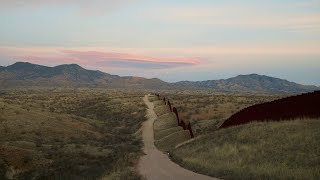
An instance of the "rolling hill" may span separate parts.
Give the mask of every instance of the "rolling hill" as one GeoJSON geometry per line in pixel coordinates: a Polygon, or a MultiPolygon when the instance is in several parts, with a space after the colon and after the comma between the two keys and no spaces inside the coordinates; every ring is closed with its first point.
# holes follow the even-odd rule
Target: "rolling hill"
{"type": "Polygon", "coordinates": [[[319,87],[313,86],[308,86],[299,84],[282,79],[267,76],[263,75],[253,74],[247,75],[239,75],[235,77],[227,79],[216,80],[198,81],[194,82],[188,81],[183,81],[172,84],[177,87],[184,88],[188,87],[197,89],[198,88],[206,88],[213,89],[219,91],[227,91],[232,92],[236,91],[251,92],[276,92],[295,93],[310,92],[319,89],[319,87]]]}
{"type": "Polygon", "coordinates": [[[157,89],[208,89],[223,92],[249,92],[296,93],[311,92],[320,88],[316,86],[307,86],[281,79],[258,74],[240,75],[232,78],[219,80],[197,81],[182,81],[174,83],[165,82],[157,78],[147,79],[148,78],[128,76],[124,77],[116,75],[112,75],[104,72],[92,70],[87,70],[76,64],[58,65],[60,66],[50,67],[33,64],[26,62],[18,62],[14,64],[4,67],[0,66],[0,87],[7,87],[30,86],[56,86],[79,87],[99,87],[122,88],[134,88],[157,89]]]}
{"type": "Polygon", "coordinates": [[[0,84],[2,87],[23,86],[57,86],[80,87],[123,87],[146,88],[153,88],[155,84],[161,86],[162,83],[164,85],[168,84],[158,79],[154,78],[152,79],[148,79],[140,77],[121,77],[117,75],[113,75],[99,71],[89,70],[85,69],[80,66],[76,64],[58,65],[60,66],[50,67],[33,64],[25,62],[18,62],[14,64],[0,69],[0,84]]]}

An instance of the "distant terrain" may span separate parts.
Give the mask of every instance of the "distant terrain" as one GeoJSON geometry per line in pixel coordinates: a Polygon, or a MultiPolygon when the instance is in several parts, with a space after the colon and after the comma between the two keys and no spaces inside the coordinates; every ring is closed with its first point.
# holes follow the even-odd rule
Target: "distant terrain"
{"type": "Polygon", "coordinates": [[[149,79],[138,77],[121,77],[117,75],[113,75],[99,71],[87,70],[76,64],[61,65],[53,67],[50,67],[23,62],[18,62],[14,64],[6,67],[0,67],[0,85],[3,87],[26,86],[56,86],[83,87],[115,87],[122,88],[126,87],[128,88],[132,87],[147,88],[154,88],[162,84],[166,85],[168,84],[158,79],[149,79]]]}
{"type": "Polygon", "coordinates": [[[320,89],[318,86],[307,86],[281,79],[258,74],[240,75],[232,78],[219,80],[198,81],[194,82],[190,81],[184,81],[173,83],[169,83],[156,78],[149,79],[141,77],[136,77],[132,76],[122,77],[117,75],[113,75],[99,71],[87,70],[76,64],[61,65],[53,67],[50,67],[23,62],[18,62],[14,64],[6,67],[0,66],[0,87],[5,88],[24,86],[44,86],[83,87],[131,88],[150,89],[203,89],[224,92],[247,92],[270,93],[298,93],[309,92],[320,89]]]}

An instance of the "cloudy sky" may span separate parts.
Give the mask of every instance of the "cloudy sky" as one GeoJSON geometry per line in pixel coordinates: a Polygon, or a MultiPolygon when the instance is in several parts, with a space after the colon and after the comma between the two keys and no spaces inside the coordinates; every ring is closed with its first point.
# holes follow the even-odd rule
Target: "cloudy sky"
{"type": "Polygon", "coordinates": [[[182,80],[201,80],[227,78],[240,74],[258,73],[283,78],[303,84],[313,84],[320,85],[320,0],[270,0],[266,1],[254,0],[129,0],[0,0],[0,66],[6,66],[18,61],[24,61],[51,66],[75,63],[89,69],[98,69],[112,74],[151,77],[157,77],[170,82],[182,80]]]}

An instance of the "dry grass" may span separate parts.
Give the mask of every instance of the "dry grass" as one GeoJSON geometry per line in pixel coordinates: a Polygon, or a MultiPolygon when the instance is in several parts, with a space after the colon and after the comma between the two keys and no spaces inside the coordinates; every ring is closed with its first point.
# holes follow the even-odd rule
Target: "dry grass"
{"type": "Polygon", "coordinates": [[[309,179],[320,179],[320,147],[318,141],[320,138],[320,121],[319,120],[302,120],[262,123],[252,123],[245,125],[219,130],[201,137],[195,141],[191,142],[171,151],[172,159],[182,165],[197,172],[225,179],[309,179]]]}
{"type": "Polygon", "coordinates": [[[154,132],[154,136],[155,140],[159,140],[167,136],[176,132],[180,131],[183,128],[179,127],[176,126],[171,128],[160,130],[155,130],[154,132]]]}
{"type": "Polygon", "coordinates": [[[10,90],[0,96],[0,179],[10,178],[27,179],[95,179],[103,176],[110,179],[140,179],[133,167],[141,154],[141,144],[139,135],[133,135],[140,127],[145,118],[145,106],[142,101],[143,93],[139,92],[130,92],[114,90],[88,89],[29,89],[27,90],[10,90]]]}
{"type": "MultiPolygon", "coordinates": [[[[196,91],[186,92],[173,92],[163,93],[162,95],[169,99],[173,106],[177,108],[180,118],[187,124],[190,122],[195,136],[199,136],[205,134],[210,133],[218,129],[225,119],[229,117],[231,114],[251,105],[276,99],[280,97],[276,95],[230,95],[218,94],[212,95],[207,91],[198,92],[196,91]]],[[[190,139],[190,135],[185,137],[186,136],[169,136],[182,130],[182,127],[178,127],[176,118],[174,113],[170,113],[168,106],[166,106],[163,100],[158,100],[156,96],[148,98],[154,102],[155,111],[159,118],[155,122],[154,127],[155,131],[155,144],[161,149],[170,150],[174,149],[177,144],[181,144],[190,139]],[[171,137],[166,144],[165,142],[164,137],[171,137]],[[158,141],[162,139],[161,143],[158,141]]],[[[186,135],[189,131],[185,131],[186,135]]]]}
{"type": "Polygon", "coordinates": [[[153,95],[149,95],[148,100],[151,102],[157,101],[155,100],[158,98],[153,95]]]}
{"type": "Polygon", "coordinates": [[[169,107],[166,105],[157,105],[159,106],[155,106],[154,110],[157,116],[161,116],[170,112],[169,107]]]}
{"type": "Polygon", "coordinates": [[[171,113],[167,113],[162,115],[158,117],[154,124],[154,129],[157,130],[165,130],[170,128],[177,127],[178,125],[178,121],[177,123],[176,117],[174,113],[170,112],[171,113]]]}
{"type": "Polygon", "coordinates": [[[190,139],[190,135],[189,132],[184,130],[180,128],[181,129],[177,131],[168,135],[163,137],[160,139],[156,141],[156,146],[161,150],[165,152],[174,149],[177,145],[182,143],[190,139]]]}
{"type": "Polygon", "coordinates": [[[234,113],[246,107],[256,104],[273,100],[282,97],[277,95],[249,95],[251,96],[245,95],[186,95],[182,95],[168,94],[169,99],[177,108],[181,115],[181,119],[189,119],[193,121],[201,120],[220,119],[225,119],[234,113]]]}
{"type": "Polygon", "coordinates": [[[199,92],[194,91],[190,92],[184,92],[180,93],[174,92],[163,93],[177,109],[179,113],[180,118],[186,121],[190,121],[192,125],[195,134],[199,135],[212,132],[220,125],[222,124],[224,120],[231,116],[232,114],[241,110],[242,109],[252,105],[260,103],[274,100],[284,96],[285,95],[267,95],[249,94],[251,95],[243,94],[210,94],[210,92],[199,92]]]}
{"type": "Polygon", "coordinates": [[[183,130],[182,127],[178,126],[178,122],[176,118],[176,115],[169,110],[168,106],[164,105],[163,101],[155,101],[154,103],[155,107],[155,111],[158,116],[158,117],[154,123],[154,130],[155,144],[160,150],[165,151],[169,151],[176,147],[175,146],[184,142],[190,139],[190,136],[189,131],[183,130]]]}
{"type": "Polygon", "coordinates": [[[155,107],[163,105],[165,105],[164,101],[160,100],[156,100],[154,101],[153,102],[155,107]]]}
{"type": "MultiPolygon", "coordinates": [[[[185,138],[188,136],[181,129],[169,126],[165,129],[156,128],[155,123],[155,135],[157,147],[163,151],[169,151],[172,159],[181,165],[187,168],[200,173],[224,179],[320,179],[320,152],[318,140],[320,137],[320,120],[302,120],[262,123],[252,123],[245,125],[219,130],[218,129],[222,122],[234,113],[244,108],[252,105],[274,100],[284,97],[286,95],[264,95],[252,94],[248,95],[228,94],[218,94],[210,95],[205,92],[184,93],[174,92],[164,94],[178,110],[181,119],[190,120],[193,129],[196,135],[196,139],[185,138]]],[[[160,108],[158,114],[163,114],[160,108]]],[[[167,117],[163,115],[161,117],[167,117]]]]}

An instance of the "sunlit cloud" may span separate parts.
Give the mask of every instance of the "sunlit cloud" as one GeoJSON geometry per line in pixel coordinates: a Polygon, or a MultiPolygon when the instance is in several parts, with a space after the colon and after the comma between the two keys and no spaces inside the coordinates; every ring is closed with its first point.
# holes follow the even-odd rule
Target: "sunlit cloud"
{"type": "Polygon", "coordinates": [[[122,60],[120,59],[128,60],[139,61],[160,62],[164,62],[171,63],[169,62],[175,63],[179,62],[193,64],[197,64],[202,60],[195,58],[184,58],[178,57],[180,58],[170,57],[156,57],[140,55],[135,54],[123,53],[112,52],[94,51],[88,51],[68,50],[60,50],[67,55],[81,59],[103,60],[108,60],[106,61],[115,60],[122,60]]]}
{"type": "MultiPolygon", "coordinates": [[[[319,48],[316,44],[308,46],[303,45],[289,45],[262,47],[210,47],[178,48],[123,48],[81,47],[77,48],[35,47],[20,48],[14,47],[0,47],[0,55],[6,57],[11,60],[4,63],[3,61],[1,65],[9,65],[17,61],[24,61],[44,65],[54,66],[62,64],[67,64],[76,63],[88,69],[99,70],[112,74],[127,76],[127,75],[140,76],[151,78],[158,77],[164,80],[174,81],[181,80],[197,80],[212,79],[235,76],[240,73],[244,74],[249,73],[260,73],[272,75],[280,69],[282,73],[277,74],[285,77],[285,72],[290,70],[291,74],[305,72],[311,72],[304,75],[312,79],[305,82],[318,83],[314,77],[318,77],[320,65],[318,59],[320,53],[319,48]]],[[[299,79],[299,74],[294,78],[299,79]]]]}
{"type": "Polygon", "coordinates": [[[220,57],[221,62],[229,57],[236,57],[240,58],[249,57],[257,57],[257,61],[262,56],[269,56],[273,57],[286,56],[290,57],[293,56],[320,56],[320,45],[316,44],[286,44],[263,46],[255,45],[245,46],[204,46],[185,48],[113,48],[91,47],[68,48],[44,47],[28,47],[24,48],[10,47],[0,47],[0,53],[16,60],[23,60],[23,58],[39,62],[42,60],[45,62],[53,63],[59,60],[62,63],[71,63],[94,64],[98,62],[113,61],[120,61],[122,60],[126,62],[130,61],[135,62],[166,63],[175,65],[174,67],[181,63],[181,66],[186,65],[191,65],[206,64],[215,57],[220,57]]]}
{"type": "Polygon", "coordinates": [[[127,53],[123,53],[103,51],[61,49],[32,48],[27,50],[22,48],[12,48],[14,49],[6,48],[0,48],[0,53],[5,54],[4,50],[7,50],[8,55],[15,59],[17,61],[26,61],[35,63],[46,64],[70,64],[74,63],[86,66],[98,66],[96,67],[104,66],[120,68],[129,68],[142,69],[146,68],[151,69],[159,69],[172,68],[197,65],[201,63],[203,59],[197,58],[173,57],[165,57],[147,56],[127,53]]]}
{"type": "Polygon", "coordinates": [[[121,0],[0,0],[0,66],[6,66],[18,61],[26,61],[49,66],[74,63],[78,64],[88,69],[96,69],[113,74],[124,75],[139,75],[149,77],[161,77],[172,80],[203,79],[215,79],[212,75],[222,77],[228,74],[236,75],[240,73],[267,73],[284,76],[290,70],[293,75],[288,75],[304,79],[308,82],[319,82],[320,32],[320,0],[269,1],[253,0],[202,1],[190,0],[181,2],[166,0],[157,1],[121,0]]]}

